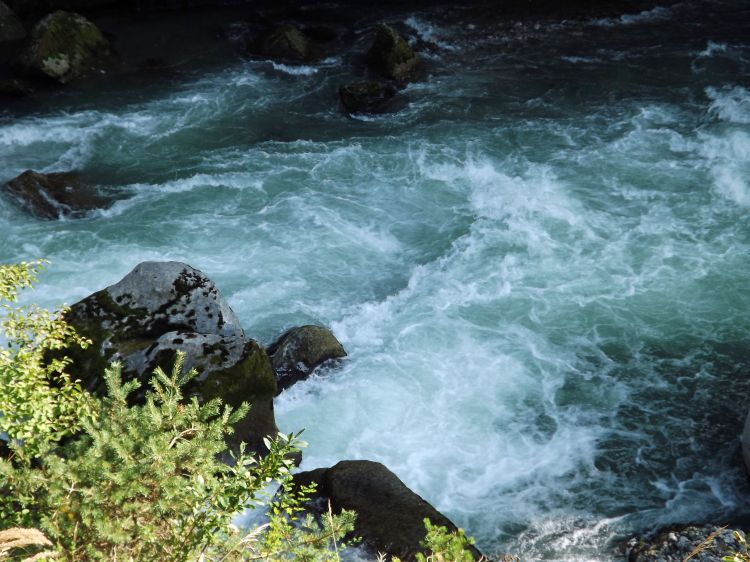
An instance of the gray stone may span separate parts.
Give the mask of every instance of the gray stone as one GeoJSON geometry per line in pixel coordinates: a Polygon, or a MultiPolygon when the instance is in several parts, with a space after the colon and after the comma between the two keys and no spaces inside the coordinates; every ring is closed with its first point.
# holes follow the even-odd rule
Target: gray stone
{"type": "Polygon", "coordinates": [[[254,340],[246,338],[237,318],[212,281],[200,271],[180,262],[143,262],[117,283],[93,294],[72,306],[66,317],[81,335],[92,340],[93,345],[84,350],[72,349],[68,352],[74,362],[73,369],[88,390],[99,393],[104,391],[103,374],[105,368],[113,361],[122,362],[124,380],[135,378],[142,382],[141,387],[133,396],[140,401],[148,388],[148,380],[156,366],[171,371],[177,350],[185,352],[185,369],[196,368],[198,376],[185,387],[186,394],[196,396],[202,401],[218,398],[235,407],[246,401],[252,405],[249,416],[237,425],[231,444],[246,441],[251,451],[264,452],[263,438],[277,433],[273,410],[273,397],[277,392],[276,380],[266,350],[254,340]]]}
{"type": "MultiPolygon", "coordinates": [[[[722,530],[718,527],[710,525],[681,525],[659,531],[653,535],[644,537],[635,537],[629,540],[626,547],[627,562],[683,562],[695,550],[701,547],[699,551],[693,555],[691,559],[700,562],[706,562],[719,560],[733,552],[743,551],[743,547],[733,536],[735,530],[727,528],[722,530]]],[[[744,532],[737,530],[744,538],[744,532]]]]}

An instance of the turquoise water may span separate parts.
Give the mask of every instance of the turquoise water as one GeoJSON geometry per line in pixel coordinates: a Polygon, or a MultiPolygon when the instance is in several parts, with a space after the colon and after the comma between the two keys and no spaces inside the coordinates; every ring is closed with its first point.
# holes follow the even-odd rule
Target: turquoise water
{"type": "MultiPolygon", "coordinates": [[[[621,537],[671,522],[727,520],[746,511],[750,490],[743,472],[737,439],[750,399],[750,79],[750,9],[742,3],[688,1],[633,16],[585,21],[502,22],[474,8],[398,14],[392,18],[425,53],[427,78],[405,90],[403,110],[393,115],[347,118],[337,107],[335,88],[350,77],[346,50],[308,68],[252,60],[186,74],[175,83],[132,91],[115,85],[105,92],[59,93],[44,110],[20,117],[0,112],[0,182],[31,168],[46,172],[78,168],[121,198],[112,208],[75,221],[39,222],[0,199],[0,261],[47,257],[52,263],[31,299],[49,306],[73,302],[120,278],[142,260],[181,260],[199,268],[216,282],[251,335],[268,344],[287,327],[310,322],[329,324],[350,353],[343,366],[291,388],[276,400],[278,424],[286,432],[306,427],[305,469],[355,457],[383,461],[413,489],[472,533],[486,552],[515,551],[525,560],[612,560],[621,537]]],[[[366,49],[368,19],[350,49],[366,49]]]]}

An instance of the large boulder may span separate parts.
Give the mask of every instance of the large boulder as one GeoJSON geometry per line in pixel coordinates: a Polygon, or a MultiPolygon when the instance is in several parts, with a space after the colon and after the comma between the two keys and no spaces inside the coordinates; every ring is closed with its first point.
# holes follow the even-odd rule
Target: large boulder
{"type": "Polygon", "coordinates": [[[109,44],[100,31],[91,21],[78,14],[59,10],[49,15],[35,25],[31,33],[30,43],[19,60],[19,64],[24,71],[30,74],[49,78],[57,82],[64,84],[102,67],[110,53],[109,44]]]}
{"type": "MultiPolygon", "coordinates": [[[[62,217],[78,217],[92,210],[109,206],[111,201],[100,194],[95,186],[85,183],[76,172],[65,172],[44,174],[28,170],[6,183],[0,190],[8,195],[34,216],[44,219],[56,219],[62,217]]],[[[24,83],[19,81],[12,81],[18,84],[8,84],[8,95],[22,95],[24,91],[24,83]]]]}
{"type": "Polygon", "coordinates": [[[309,62],[318,56],[318,49],[308,36],[295,26],[289,25],[283,25],[272,30],[261,38],[255,49],[260,54],[280,62],[299,63],[309,62]]]}
{"type": "Polygon", "coordinates": [[[148,388],[147,382],[156,366],[171,370],[177,350],[185,352],[185,369],[196,368],[199,374],[186,388],[186,393],[207,400],[218,397],[234,407],[246,401],[252,404],[250,415],[236,426],[232,442],[246,441],[252,451],[264,452],[263,438],[277,433],[273,410],[273,397],[278,389],[268,355],[256,341],[246,338],[237,318],[212,281],[199,271],[181,262],[144,262],[137,266],[119,282],[93,294],[72,306],[65,318],[79,333],[93,341],[93,345],[84,350],[71,350],[75,371],[86,388],[94,392],[104,391],[103,371],[105,367],[115,360],[122,362],[124,379],[138,378],[143,384],[134,399],[141,399],[148,388]]]}
{"type": "Polygon", "coordinates": [[[367,55],[368,64],[377,72],[388,78],[401,82],[407,82],[415,77],[419,64],[419,59],[407,42],[396,30],[385,24],[379,24],[376,30],[374,41],[367,55]]]}
{"type": "Polygon", "coordinates": [[[347,113],[383,113],[391,110],[391,102],[398,90],[392,85],[387,83],[375,81],[346,84],[339,88],[339,95],[342,105],[347,113]]]}
{"type": "MultiPolygon", "coordinates": [[[[689,557],[696,562],[712,562],[720,560],[725,556],[729,556],[731,552],[742,552],[742,546],[733,536],[734,530],[710,525],[682,525],[660,530],[655,535],[648,537],[635,537],[630,539],[626,547],[626,554],[628,562],[682,562],[689,557]],[[698,552],[693,552],[711,536],[713,537],[709,544],[698,552]]],[[[744,539],[744,532],[737,530],[744,539]]]]}
{"type": "MultiPolygon", "coordinates": [[[[315,496],[309,508],[319,514],[326,510],[329,501],[333,510],[338,513],[343,509],[356,511],[357,516],[354,534],[362,538],[364,547],[373,554],[383,553],[406,560],[414,560],[416,553],[423,550],[420,545],[426,534],[424,519],[428,517],[433,524],[443,526],[453,531],[458,530],[451,521],[423,499],[408,488],[400,479],[381,463],[363,460],[342,461],[330,468],[323,468],[296,474],[293,481],[297,486],[316,484],[315,496]]],[[[481,552],[472,548],[475,559],[481,558],[481,552]]]]}
{"type": "Polygon", "coordinates": [[[307,377],[319,366],[326,362],[342,358],[347,355],[346,351],[330,330],[322,326],[310,325],[305,325],[288,330],[273,344],[268,348],[268,352],[271,357],[272,366],[277,378],[277,383],[280,391],[307,377]]]}
{"type": "Polygon", "coordinates": [[[26,32],[20,20],[16,15],[4,2],[0,1],[0,43],[20,40],[26,37],[26,32]]]}

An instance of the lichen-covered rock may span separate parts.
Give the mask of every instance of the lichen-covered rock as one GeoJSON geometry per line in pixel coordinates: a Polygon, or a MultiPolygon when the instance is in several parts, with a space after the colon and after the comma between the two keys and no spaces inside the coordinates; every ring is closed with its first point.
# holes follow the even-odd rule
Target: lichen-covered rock
{"type": "Polygon", "coordinates": [[[20,20],[16,15],[4,2],[0,1],[0,43],[20,40],[26,37],[26,32],[20,20]]]}
{"type": "Polygon", "coordinates": [[[92,22],[79,14],[62,11],[57,11],[40,20],[32,29],[30,43],[19,60],[20,66],[30,74],[45,76],[63,84],[67,83],[88,73],[95,69],[102,67],[110,53],[109,44],[100,31],[92,22]]]}
{"type": "MultiPolygon", "coordinates": [[[[735,539],[733,535],[735,530],[728,528],[721,530],[718,526],[706,525],[682,525],[661,530],[656,535],[649,538],[635,537],[627,542],[626,553],[628,562],[682,562],[695,550],[710,538],[711,539],[706,546],[692,556],[691,560],[698,562],[713,562],[719,560],[733,552],[742,551],[742,546],[735,539]]],[[[744,539],[745,535],[743,531],[737,530],[744,539]]]]}
{"type": "Polygon", "coordinates": [[[185,352],[185,369],[196,368],[199,375],[186,386],[186,393],[207,400],[217,397],[234,407],[246,401],[252,404],[250,415],[236,426],[232,442],[246,441],[252,451],[264,452],[263,438],[277,434],[272,401],[277,389],[275,376],[267,353],[256,341],[246,338],[237,318],[212,281],[201,272],[181,262],[144,262],[137,266],[119,282],[93,294],[72,306],[66,317],[79,333],[93,341],[93,345],[84,350],[71,350],[75,371],[87,389],[97,393],[104,390],[103,371],[114,360],[121,361],[125,379],[138,378],[143,384],[134,397],[139,400],[148,388],[147,382],[156,366],[171,370],[177,350],[185,352]]]}
{"type": "Polygon", "coordinates": [[[391,102],[397,91],[393,85],[376,81],[347,84],[339,88],[339,95],[343,108],[349,113],[381,113],[389,111],[391,102]]]}
{"type": "Polygon", "coordinates": [[[62,217],[75,217],[80,216],[91,210],[107,207],[111,204],[110,200],[100,194],[97,188],[82,181],[79,175],[74,172],[67,172],[43,174],[28,170],[1,187],[0,192],[6,193],[34,216],[44,219],[56,219],[62,217]]]}
{"type": "Polygon", "coordinates": [[[401,82],[406,82],[414,78],[419,64],[419,59],[407,42],[397,31],[385,24],[379,24],[376,30],[374,41],[367,55],[368,63],[373,69],[386,77],[401,82]]]}
{"type": "MultiPolygon", "coordinates": [[[[456,527],[451,521],[423,499],[412,491],[393,473],[381,463],[363,460],[342,461],[330,468],[299,473],[294,476],[295,485],[316,484],[315,498],[308,508],[319,513],[327,509],[329,499],[334,512],[339,512],[343,509],[354,510],[357,514],[354,534],[362,538],[363,544],[373,555],[381,552],[407,560],[414,560],[416,553],[423,550],[420,545],[426,534],[423,520],[428,517],[432,523],[455,531],[456,527]]],[[[480,559],[481,553],[473,548],[474,559],[480,559]]]]}
{"type": "Polygon", "coordinates": [[[285,333],[273,344],[269,347],[268,352],[272,357],[272,365],[277,377],[278,385],[280,391],[308,376],[319,366],[327,361],[338,359],[347,355],[343,347],[330,330],[322,326],[310,325],[304,325],[290,330],[285,333]]]}
{"type": "Polygon", "coordinates": [[[273,30],[262,38],[257,48],[261,54],[277,61],[295,63],[302,63],[311,61],[318,55],[317,50],[314,44],[301,30],[294,26],[290,25],[283,25],[273,30]]]}

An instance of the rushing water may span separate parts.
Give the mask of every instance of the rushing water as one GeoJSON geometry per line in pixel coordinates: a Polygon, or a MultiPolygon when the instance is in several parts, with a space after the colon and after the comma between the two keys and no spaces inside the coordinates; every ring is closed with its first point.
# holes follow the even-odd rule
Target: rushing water
{"type": "MultiPolygon", "coordinates": [[[[750,397],[750,8],[747,3],[687,1],[632,16],[584,21],[496,22],[483,11],[405,12],[392,17],[424,51],[428,76],[405,91],[403,110],[390,116],[347,118],[338,110],[335,90],[351,73],[345,51],[314,66],[296,68],[256,60],[186,76],[176,85],[59,95],[46,111],[20,117],[0,113],[0,182],[32,167],[43,172],[79,168],[123,197],[112,208],[75,221],[40,222],[0,200],[0,261],[48,257],[53,264],[32,298],[46,305],[70,303],[118,279],[142,260],[181,259],[215,279],[250,334],[267,344],[286,327],[311,322],[330,325],[350,352],[343,366],[292,388],[277,399],[277,422],[286,432],[304,427],[309,444],[303,467],[310,468],[353,457],[382,461],[415,490],[476,536],[483,550],[517,552],[523,559],[616,560],[618,540],[630,533],[677,521],[724,521],[747,510],[750,490],[742,470],[737,437],[750,397]]],[[[366,18],[351,49],[362,52],[368,41],[366,18]]]]}

